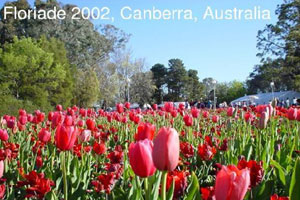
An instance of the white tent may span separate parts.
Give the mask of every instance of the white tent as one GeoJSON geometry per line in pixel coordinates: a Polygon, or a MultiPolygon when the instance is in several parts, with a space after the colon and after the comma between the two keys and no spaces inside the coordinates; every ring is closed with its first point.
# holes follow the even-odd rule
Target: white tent
{"type": "Polygon", "coordinates": [[[231,105],[244,102],[249,103],[249,102],[254,103],[257,105],[264,104],[268,104],[274,98],[281,100],[285,100],[288,98],[291,104],[293,99],[293,98],[300,99],[300,94],[299,92],[291,91],[285,91],[281,92],[267,93],[263,93],[252,95],[244,96],[234,100],[230,103],[233,104],[231,105]]]}

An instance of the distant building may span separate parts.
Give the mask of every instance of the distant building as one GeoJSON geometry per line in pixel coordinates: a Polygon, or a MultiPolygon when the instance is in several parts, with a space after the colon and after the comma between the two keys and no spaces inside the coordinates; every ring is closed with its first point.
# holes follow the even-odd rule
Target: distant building
{"type": "Polygon", "coordinates": [[[266,93],[262,93],[251,95],[244,96],[234,100],[231,103],[231,105],[243,105],[243,103],[249,105],[249,104],[256,105],[268,104],[270,102],[275,98],[281,102],[282,101],[286,102],[286,100],[289,100],[289,102],[293,102],[293,98],[300,99],[300,94],[299,92],[291,91],[284,91],[282,92],[266,93]]]}

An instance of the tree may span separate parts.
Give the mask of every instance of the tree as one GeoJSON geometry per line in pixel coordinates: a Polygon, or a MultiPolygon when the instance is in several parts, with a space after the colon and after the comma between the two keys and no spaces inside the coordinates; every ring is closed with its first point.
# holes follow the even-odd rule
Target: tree
{"type": "Polygon", "coordinates": [[[188,73],[188,77],[185,86],[186,89],[185,90],[187,98],[187,99],[192,100],[199,100],[204,97],[203,93],[204,89],[204,83],[203,85],[200,81],[199,83],[198,72],[199,71],[190,69],[187,73],[188,73]]]}
{"type": "Polygon", "coordinates": [[[42,36],[38,41],[38,46],[42,48],[45,52],[52,53],[53,57],[53,64],[51,65],[55,65],[60,64],[63,68],[65,72],[65,77],[55,90],[49,91],[49,100],[51,105],[55,105],[60,104],[64,106],[65,107],[67,107],[71,105],[71,101],[73,97],[74,83],[74,74],[76,73],[76,69],[75,66],[70,65],[69,61],[67,58],[67,54],[66,50],[64,46],[64,43],[54,38],[50,38],[49,40],[44,36],[42,36]]]}
{"type": "Polygon", "coordinates": [[[74,94],[75,96],[73,100],[75,105],[79,105],[81,107],[91,107],[96,103],[97,103],[99,92],[99,82],[96,73],[93,69],[89,68],[84,70],[83,69],[79,69],[76,74],[75,79],[75,89],[74,94]]]}
{"type": "Polygon", "coordinates": [[[206,78],[205,77],[202,81],[202,82],[204,85],[205,97],[209,98],[209,95],[211,92],[215,87],[214,83],[214,79],[210,77],[206,78]]]}
{"type": "Polygon", "coordinates": [[[170,59],[169,62],[169,66],[167,76],[167,81],[168,93],[167,98],[168,100],[177,101],[181,101],[187,98],[185,94],[185,84],[187,80],[188,77],[187,72],[181,59],[170,59]]]}
{"type": "Polygon", "coordinates": [[[261,57],[261,65],[256,66],[253,73],[250,74],[250,78],[247,83],[251,93],[258,90],[265,91],[267,86],[271,81],[270,77],[275,74],[273,78],[278,80],[275,86],[279,89],[284,88],[290,90],[296,90],[300,91],[299,85],[300,63],[300,17],[299,13],[300,1],[296,0],[285,0],[284,3],[279,6],[275,13],[278,15],[278,20],[276,24],[268,24],[265,29],[258,32],[258,42],[257,46],[259,50],[258,56],[261,57]],[[279,81],[280,79],[285,81],[279,81]]]}
{"type": "Polygon", "coordinates": [[[15,37],[12,43],[5,44],[3,49],[0,50],[0,90],[3,95],[12,97],[18,100],[22,100],[32,102],[32,104],[44,110],[49,110],[51,106],[50,102],[48,100],[53,91],[55,91],[63,83],[66,76],[66,72],[62,64],[58,62],[54,62],[53,54],[47,52],[40,47],[38,43],[30,38],[24,38],[20,40],[15,37]]]}
{"type": "Polygon", "coordinates": [[[152,97],[155,89],[156,88],[153,82],[153,76],[151,71],[147,71],[149,72],[139,72],[133,75],[132,80],[130,84],[130,94],[131,102],[135,102],[139,104],[139,105],[143,105],[146,103],[153,103],[152,97]]]}
{"type": "MultiPolygon", "coordinates": [[[[55,0],[50,1],[35,1],[36,11],[42,9],[47,11],[55,7],[58,9],[63,9],[67,12],[65,20],[53,19],[26,19],[22,20],[14,19],[13,15],[9,15],[9,19],[4,19],[3,15],[4,13],[4,7],[1,9],[0,36],[0,40],[2,45],[6,42],[11,42],[14,36],[21,37],[32,37],[38,39],[43,35],[49,38],[53,37],[58,39],[64,43],[67,50],[67,56],[71,64],[75,65],[80,68],[95,67],[101,62],[105,61],[108,56],[117,49],[124,46],[124,45],[128,40],[128,35],[122,31],[111,25],[104,25],[98,28],[95,28],[92,22],[88,19],[84,19],[81,17],[75,20],[71,19],[73,14],[72,9],[76,6],[68,4],[62,6],[55,0]]],[[[8,2],[3,6],[14,6],[19,10],[20,9],[27,10],[32,9],[26,0],[19,0],[12,2],[8,2]]]]}
{"type": "Polygon", "coordinates": [[[164,93],[164,88],[165,88],[167,83],[166,79],[168,70],[167,69],[163,64],[154,64],[156,65],[152,66],[151,70],[153,74],[153,78],[156,88],[153,97],[157,103],[161,103],[163,101],[164,93]]]}

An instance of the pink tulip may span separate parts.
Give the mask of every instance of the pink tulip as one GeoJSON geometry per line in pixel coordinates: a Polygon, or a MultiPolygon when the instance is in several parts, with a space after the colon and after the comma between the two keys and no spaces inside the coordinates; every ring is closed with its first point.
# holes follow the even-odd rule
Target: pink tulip
{"type": "Polygon", "coordinates": [[[268,111],[263,111],[265,112],[262,112],[259,122],[258,127],[261,129],[263,129],[267,127],[267,124],[269,120],[269,115],[268,111]]]}
{"type": "Polygon", "coordinates": [[[0,129],[0,137],[1,141],[7,141],[9,138],[9,134],[8,136],[7,130],[3,129],[0,129]]]}
{"type": "Polygon", "coordinates": [[[153,157],[154,164],[158,170],[165,171],[165,170],[172,171],[175,169],[178,164],[179,158],[179,136],[176,130],[172,128],[162,127],[158,132],[157,136],[154,140],[153,155],[152,153],[153,157]]]}
{"type": "Polygon", "coordinates": [[[233,116],[233,114],[235,110],[235,108],[231,107],[230,106],[227,110],[227,116],[231,116],[229,117],[233,116]]]}
{"type": "Polygon", "coordinates": [[[38,135],[40,141],[45,142],[43,143],[47,143],[51,138],[51,134],[47,129],[43,128],[42,128],[38,135]]]}
{"type": "Polygon", "coordinates": [[[89,130],[83,130],[79,136],[79,140],[82,142],[88,142],[90,139],[91,135],[91,131],[89,130]]]}
{"type": "Polygon", "coordinates": [[[4,171],[4,162],[2,159],[0,162],[0,178],[2,178],[4,171]]]}
{"type": "Polygon", "coordinates": [[[215,115],[212,117],[212,121],[215,123],[217,123],[219,120],[219,116],[215,115]]]}
{"type": "Polygon", "coordinates": [[[153,145],[151,141],[147,139],[143,140],[141,140],[135,143],[131,143],[129,147],[129,159],[131,167],[134,172],[137,176],[144,177],[142,178],[151,176],[155,173],[156,169],[154,165],[152,157],[153,145]]]}
{"type": "Polygon", "coordinates": [[[222,168],[218,173],[216,178],[215,189],[215,194],[216,200],[243,200],[248,188],[249,188],[250,182],[250,172],[248,168],[240,170],[235,166],[230,165],[228,166],[222,166],[222,168]]]}

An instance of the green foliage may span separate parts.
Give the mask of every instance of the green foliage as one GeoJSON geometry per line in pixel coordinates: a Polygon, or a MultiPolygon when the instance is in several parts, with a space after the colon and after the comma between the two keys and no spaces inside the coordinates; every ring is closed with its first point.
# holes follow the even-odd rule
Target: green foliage
{"type": "MultiPolygon", "coordinates": [[[[7,106],[8,107],[16,101],[18,102],[17,105],[34,105],[38,108],[47,111],[54,105],[58,103],[63,103],[61,99],[55,99],[55,94],[59,95],[63,95],[66,91],[62,89],[66,79],[66,70],[68,65],[64,66],[67,62],[64,63],[59,60],[55,59],[54,55],[51,51],[51,48],[46,46],[57,42],[56,39],[48,42],[44,37],[38,42],[29,38],[23,38],[19,40],[15,37],[12,43],[6,43],[0,53],[0,88],[3,96],[9,96],[9,101],[6,102],[7,106]]],[[[63,47],[56,46],[57,53],[65,51],[63,47]]],[[[14,111],[12,110],[6,110],[9,113],[14,111]]],[[[63,59],[63,53],[60,59],[63,59]]],[[[52,52],[55,51],[53,47],[52,52]]]]}
{"type": "Polygon", "coordinates": [[[153,76],[154,81],[156,88],[153,98],[159,103],[163,101],[182,101],[187,99],[190,100],[200,100],[203,96],[204,85],[199,81],[198,74],[197,70],[193,70],[191,69],[187,71],[181,59],[170,59],[169,62],[169,68],[167,68],[161,64],[155,64],[151,69],[153,76]]]}
{"type": "Polygon", "coordinates": [[[151,70],[153,74],[153,79],[156,86],[156,88],[153,97],[156,101],[156,102],[161,103],[163,100],[164,93],[163,91],[163,87],[166,85],[167,69],[163,64],[155,64],[151,69],[151,70]]]}
{"type": "Polygon", "coordinates": [[[93,69],[90,68],[86,70],[78,70],[75,77],[75,86],[73,103],[76,105],[83,107],[91,107],[97,101],[99,93],[99,82],[96,73],[93,69]]]}
{"type": "MultiPolygon", "coordinates": [[[[0,19],[2,19],[0,23],[0,41],[2,45],[6,42],[11,42],[14,36],[21,37],[30,37],[38,39],[44,34],[47,38],[55,37],[64,43],[67,50],[67,56],[71,64],[75,65],[80,68],[93,67],[98,66],[99,63],[108,57],[108,55],[116,49],[124,46],[128,39],[128,35],[111,25],[102,26],[99,30],[95,28],[93,24],[90,20],[81,18],[77,20],[73,20],[71,16],[73,15],[72,10],[75,5],[66,4],[62,6],[55,0],[51,1],[35,1],[35,6],[37,10],[43,9],[47,11],[55,7],[58,9],[63,9],[67,12],[65,20],[53,19],[44,19],[40,20],[34,19],[28,19],[22,20],[14,19],[12,15],[9,15],[9,19],[3,20],[3,9],[2,7],[0,19]]],[[[32,9],[26,0],[9,2],[4,5],[11,5],[24,10],[32,9]]]]}
{"type": "Polygon", "coordinates": [[[61,104],[65,107],[67,107],[71,105],[71,101],[73,97],[74,79],[74,73],[76,73],[76,69],[74,66],[70,65],[69,61],[67,58],[67,54],[66,50],[64,46],[64,43],[54,38],[50,38],[49,40],[44,36],[42,36],[38,41],[38,45],[45,51],[53,54],[53,65],[57,65],[58,64],[62,66],[65,72],[65,77],[55,90],[50,91],[51,95],[49,96],[49,100],[52,106],[53,105],[61,104]]]}
{"type": "Polygon", "coordinates": [[[268,24],[265,29],[258,32],[258,42],[257,46],[260,51],[257,55],[262,58],[261,61],[262,64],[255,67],[254,72],[250,73],[250,78],[247,82],[250,93],[257,93],[259,90],[265,92],[271,90],[269,83],[274,80],[275,84],[276,90],[293,90],[300,91],[299,83],[300,65],[300,33],[299,31],[300,27],[299,12],[300,2],[297,0],[287,0],[279,6],[276,12],[278,16],[278,20],[276,24],[268,24]]]}
{"type": "Polygon", "coordinates": [[[153,72],[139,72],[135,74],[134,74],[131,80],[132,80],[130,84],[130,91],[131,97],[130,95],[131,102],[135,102],[139,104],[139,105],[143,105],[146,103],[153,103],[152,96],[155,89],[155,85],[153,84],[152,73],[153,72]]]}

